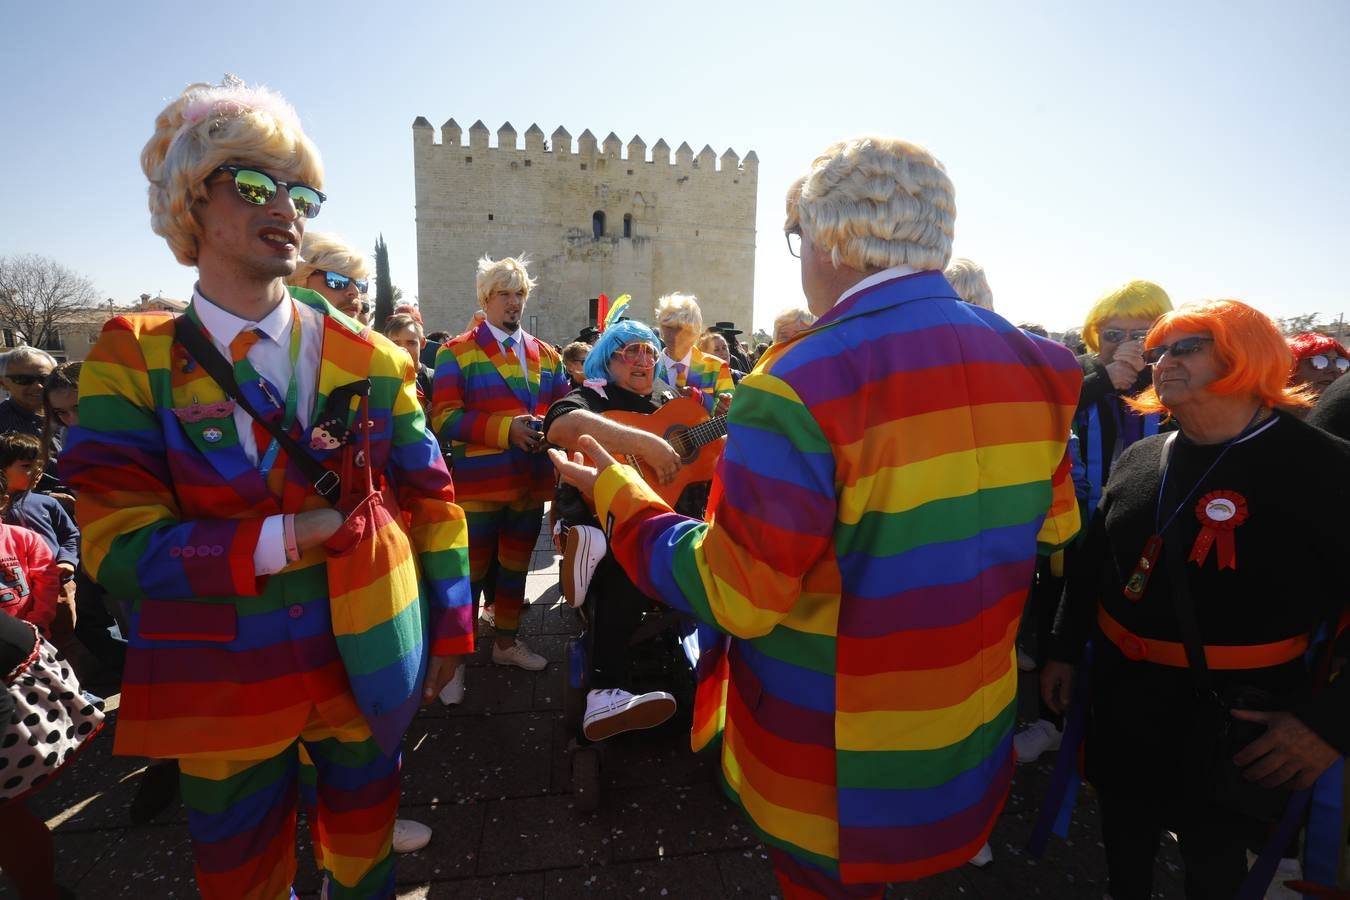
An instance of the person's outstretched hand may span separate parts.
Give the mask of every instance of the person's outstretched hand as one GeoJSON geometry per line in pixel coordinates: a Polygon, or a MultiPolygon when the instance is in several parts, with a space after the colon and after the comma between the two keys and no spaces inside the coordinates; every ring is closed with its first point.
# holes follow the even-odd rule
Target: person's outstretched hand
{"type": "Polygon", "coordinates": [[[551,448],[548,452],[551,460],[564,482],[576,487],[587,499],[593,499],[595,482],[601,472],[617,462],[591,435],[582,435],[577,443],[581,452],[574,452],[570,457],[562,450],[551,448]],[[586,464],[583,453],[595,462],[594,466],[586,464]]]}

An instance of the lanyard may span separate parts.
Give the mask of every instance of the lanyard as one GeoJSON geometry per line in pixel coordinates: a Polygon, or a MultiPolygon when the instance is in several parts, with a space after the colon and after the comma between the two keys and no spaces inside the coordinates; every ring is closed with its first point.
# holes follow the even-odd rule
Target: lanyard
{"type": "Polygon", "coordinates": [[[1155,535],[1161,535],[1177,516],[1189,503],[1191,498],[1205,480],[1214,470],[1234,445],[1252,434],[1266,408],[1260,405],[1245,428],[1226,442],[1220,452],[1204,472],[1195,482],[1166,520],[1160,524],[1167,479],[1171,461],[1169,457],[1160,477],[1157,504],[1155,508],[1155,535]]]}
{"type": "MultiPolygon", "coordinates": [[[[289,345],[290,370],[281,426],[285,430],[289,431],[295,423],[298,404],[298,381],[297,372],[301,338],[301,324],[299,311],[292,299],[293,309],[293,319],[289,345]]],[[[274,436],[259,460],[258,470],[263,479],[267,479],[274,465],[280,449],[279,441],[274,436]]],[[[270,398],[270,391],[263,385],[264,391],[275,404],[275,398],[270,398]]]]}

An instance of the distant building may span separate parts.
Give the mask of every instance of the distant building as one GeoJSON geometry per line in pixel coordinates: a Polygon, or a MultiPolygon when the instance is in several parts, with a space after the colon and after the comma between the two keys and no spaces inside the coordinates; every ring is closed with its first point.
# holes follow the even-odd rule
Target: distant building
{"type": "Polygon", "coordinates": [[[729,149],[718,158],[708,145],[696,156],[686,142],[672,153],[663,139],[649,150],[639,136],[624,146],[613,132],[599,145],[589,129],[581,133],[574,151],[571,135],[560,126],[548,141],[536,124],[525,132],[523,150],[509,122],[497,130],[497,146],[489,147],[489,131],[480,120],[469,129],[469,144],[461,144],[462,130],[452,118],[441,127],[439,144],[429,121],[419,116],[413,124],[419,299],[428,328],[460,332],[477,306],[475,291],[476,262],[485,252],[494,258],[527,254],[538,283],[526,311],[525,330],[561,344],[595,321],[595,297],[632,294],[631,317],[651,322],[656,299],[665,292],[682,291],[698,295],[706,323],[730,319],[749,331],[752,315],[758,158],[752,150],[742,159],[729,149]]]}

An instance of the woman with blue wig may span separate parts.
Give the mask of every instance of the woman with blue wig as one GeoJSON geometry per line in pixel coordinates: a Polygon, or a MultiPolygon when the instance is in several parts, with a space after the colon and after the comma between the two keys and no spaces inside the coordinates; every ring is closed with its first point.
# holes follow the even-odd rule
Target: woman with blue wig
{"type": "MultiPolygon", "coordinates": [[[[675,712],[675,699],[669,692],[657,691],[636,695],[623,689],[631,637],[645,612],[656,604],[637,589],[609,552],[599,521],[576,489],[563,484],[555,500],[556,519],[565,536],[562,592],[573,606],[581,605],[589,592],[595,592],[598,613],[594,621],[591,683],[582,728],[587,740],[599,741],[628,730],[652,727],[666,721],[675,712]]],[[[585,383],[551,405],[542,426],[547,442],[570,449],[577,448],[580,436],[588,433],[617,456],[638,456],[654,468],[661,483],[669,483],[680,469],[680,457],[662,437],[606,419],[605,411],[651,414],[674,394],[653,393],[659,344],[653,329],[632,319],[616,323],[602,333],[585,360],[585,383]]],[[[698,505],[695,515],[701,516],[707,488],[691,485],[681,497],[681,506],[698,505]]]]}

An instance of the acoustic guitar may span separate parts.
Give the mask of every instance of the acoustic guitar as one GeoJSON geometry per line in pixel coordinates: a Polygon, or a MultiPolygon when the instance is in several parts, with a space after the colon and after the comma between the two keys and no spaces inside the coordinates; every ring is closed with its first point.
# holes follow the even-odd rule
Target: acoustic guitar
{"type": "Polygon", "coordinates": [[[615,454],[617,458],[637,469],[651,488],[673,507],[687,485],[711,480],[725,443],[722,439],[727,435],[726,415],[711,417],[699,401],[686,397],[680,397],[669,401],[650,414],[621,411],[607,411],[602,416],[620,424],[660,436],[670,443],[681,458],[681,466],[674,480],[666,485],[659,485],[654,470],[641,458],[625,454],[615,454]]]}

